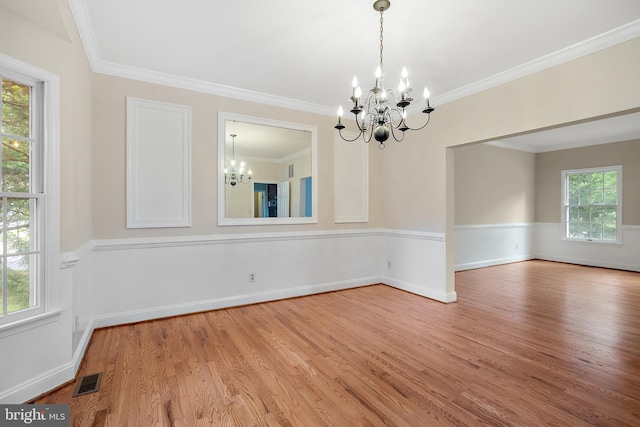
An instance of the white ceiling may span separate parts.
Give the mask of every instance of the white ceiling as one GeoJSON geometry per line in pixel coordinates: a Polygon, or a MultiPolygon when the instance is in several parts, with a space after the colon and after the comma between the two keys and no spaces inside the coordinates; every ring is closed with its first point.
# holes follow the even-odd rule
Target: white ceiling
{"type": "MultiPolygon", "coordinates": [[[[93,71],[324,114],[333,115],[339,104],[348,105],[354,73],[365,90],[373,84],[373,72],[378,62],[379,14],[372,9],[373,0],[324,0],[320,1],[278,0],[267,2],[260,0],[214,1],[207,0],[69,0],[93,71]]],[[[384,56],[386,87],[396,87],[402,66],[407,66],[411,83],[416,89],[416,99],[422,98],[422,87],[428,85],[432,95],[432,105],[436,106],[558,64],[629,39],[640,36],[640,0],[548,0],[526,1],[502,0],[393,0],[390,8],[384,15],[384,56]]],[[[28,2],[20,0],[0,0],[0,4],[18,15],[28,2]]],[[[31,13],[31,19],[42,20],[52,31],[62,35],[58,25],[31,13]]]]}

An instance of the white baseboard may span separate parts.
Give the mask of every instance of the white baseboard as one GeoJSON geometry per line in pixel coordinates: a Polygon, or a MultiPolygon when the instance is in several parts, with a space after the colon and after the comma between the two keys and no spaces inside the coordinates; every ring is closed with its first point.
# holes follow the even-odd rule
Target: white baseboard
{"type": "Polygon", "coordinates": [[[277,300],[310,295],[365,286],[380,283],[380,277],[371,277],[351,281],[327,283],[316,285],[299,287],[228,297],[162,307],[110,314],[96,317],[93,322],[94,328],[106,327],[155,319],[239,306],[277,300]]]}
{"type": "Polygon", "coordinates": [[[506,224],[487,224],[455,226],[455,271],[467,270],[533,259],[533,243],[535,235],[535,223],[508,223],[506,224]]]}
{"type": "Polygon", "coordinates": [[[382,278],[382,283],[392,287],[441,302],[450,303],[457,301],[457,293],[455,292],[446,293],[432,288],[421,286],[417,284],[407,282],[400,280],[387,277],[382,278]]]}
{"type": "Polygon", "coordinates": [[[570,241],[562,239],[562,225],[558,223],[536,223],[535,257],[538,259],[599,267],[635,271],[640,271],[640,226],[632,225],[622,225],[622,242],[614,244],[591,242],[570,241]]]}
{"type": "Polygon", "coordinates": [[[3,391],[0,395],[0,403],[7,403],[26,402],[43,393],[53,389],[71,380],[75,377],[75,371],[72,363],[68,363],[46,372],[19,385],[10,389],[3,391]]]}
{"type": "Polygon", "coordinates": [[[94,330],[94,319],[90,319],[89,323],[85,329],[80,340],[78,344],[74,350],[72,362],[74,370],[74,376],[76,375],[84,357],[87,348],[94,330]]]}
{"type": "Polygon", "coordinates": [[[454,267],[456,271],[461,271],[494,266],[511,263],[525,261],[535,259],[534,255],[524,255],[522,256],[517,256],[484,260],[482,261],[474,262],[463,264],[458,264],[454,267]]]}

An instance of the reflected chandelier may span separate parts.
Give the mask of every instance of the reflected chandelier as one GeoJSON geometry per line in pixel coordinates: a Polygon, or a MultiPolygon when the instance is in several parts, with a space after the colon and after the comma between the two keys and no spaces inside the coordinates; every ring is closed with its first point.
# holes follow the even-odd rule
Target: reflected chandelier
{"type": "Polygon", "coordinates": [[[225,184],[235,187],[237,183],[248,184],[251,180],[252,171],[250,170],[247,171],[247,175],[244,174],[245,166],[246,166],[244,161],[240,162],[239,166],[237,165],[235,157],[235,140],[236,134],[229,134],[232,138],[232,158],[229,163],[229,166],[224,168],[225,180],[225,184]]]}
{"type": "Polygon", "coordinates": [[[350,112],[354,114],[354,118],[359,131],[358,135],[352,139],[345,138],[341,133],[345,127],[341,121],[343,113],[342,105],[338,110],[338,122],[335,126],[343,140],[350,142],[354,141],[361,136],[366,143],[370,142],[372,137],[379,142],[379,149],[385,148],[385,142],[391,135],[398,142],[403,141],[406,130],[419,130],[423,128],[429,123],[430,113],[435,110],[429,103],[429,92],[427,88],[424,89],[424,96],[426,100],[426,107],[422,112],[427,115],[426,123],[417,128],[410,128],[406,123],[407,108],[413,100],[410,96],[411,89],[407,76],[407,70],[403,66],[398,94],[392,89],[385,90],[383,83],[384,68],[383,63],[383,12],[390,8],[390,0],[378,0],[373,3],[373,8],[380,13],[380,61],[375,73],[375,85],[362,99],[362,91],[355,76],[352,82],[353,91],[350,100],[354,103],[350,112]]]}

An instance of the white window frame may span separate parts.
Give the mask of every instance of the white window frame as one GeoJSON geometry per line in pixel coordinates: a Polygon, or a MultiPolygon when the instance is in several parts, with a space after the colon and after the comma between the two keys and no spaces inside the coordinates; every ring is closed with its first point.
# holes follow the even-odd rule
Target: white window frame
{"type": "Polygon", "coordinates": [[[41,103],[41,107],[35,112],[39,137],[41,141],[40,164],[33,177],[41,182],[40,194],[34,197],[40,205],[37,230],[40,255],[39,272],[39,282],[36,287],[38,301],[36,307],[5,315],[0,318],[0,338],[51,322],[53,316],[62,312],[62,302],[60,284],[60,157],[59,140],[60,118],[60,81],[58,76],[0,53],[0,73],[5,77],[36,88],[34,93],[41,103]]]}
{"type": "Polygon", "coordinates": [[[578,242],[605,244],[622,244],[622,165],[564,170],[561,172],[562,178],[562,184],[561,218],[563,234],[563,240],[578,242]],[[590,239],[580,239],[568,237],[568,220],[567,216],[568,210],[568,200],[569,196],[568,179],[570,175],[597,172],[608,172],[611,171],[617,171],[616,194],[617,198],[616,211],[616,240],[590,239]]]}

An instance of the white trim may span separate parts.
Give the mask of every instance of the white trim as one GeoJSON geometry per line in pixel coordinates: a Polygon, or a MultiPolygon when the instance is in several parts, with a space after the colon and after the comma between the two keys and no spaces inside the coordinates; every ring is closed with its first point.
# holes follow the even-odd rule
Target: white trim
{"type": "Polygon", "coordinates": [[[191,106],[127,97],[126,102],[127,127],[126,132],[126,184],[127,191],[126,196],[127,228],[190,227],[191,220],[191,106]],[[157,181],[178,183],[179,187],[170,192],[165,185],[157,181]],[[170,123],[179,117],[179,124],[169,129],[170,123]],[[165,212],[159,207],[167,206],[165,212]],[[162,127],[162,131],[158,131],[157,127],[162,127]],[[144,110],[146,115],[140,115],[144,110]]]}
{"type": "Polygon", "coordinates": [[[353,143],[345,142],[338,131],[334,131],[334,223],[367,223],[369,219],[369,171],[370,145],[362,142],[356,138],[357,134],[353,132],[342,132],[347,139],[356,139],[353,143]],[[355,201],[361,202],[356,205],[351,202],[355,201]],[[346,174],[342,173],[347,168],[346,174]]]}
{"type": "Polygon", "coordinates": [[[535,234],[535,223],[521,223],[487,224],[460,225],[455,226],[455,271],[459,271],[517,262],[533,259],[533,252],[532,248],[535,234]]]}
{"type": "Polygon", "coordinates": [[[232,234],[225,234],[190,236],[180,236],[154,237],[123,239],[102,239],[91,241],[92,250],[101,251],[136,249],[205,245],[266,242],[300,240],[354,237],[385,236],[402,237],[445,242],[445,233],[424,232],[404,230],[380,229],[353,229],[345,230],[300,231],[232,234]]]}
{"type": "Polygon", "coordinates": [[[89,322],[83,333],[81,338],[75,348],[72,359],[73,371],[75,377],[79,369],[87,349],[89,343],[93,333],[95,329],[93,317],[89,322]]]}
{"type": "Polygon", "coordinates": [[[381,229],[380,232],[385,235],[389,236],[398,237],[406,237],[416,239],[437,241],[442,242],[446,241],[445,237],[445,233],[416,231],[407,230],[385,229],[381,229]]]}
{"type": "Polygon", "coordinates": [[[500,265],[524,261],[535,259],[534,255],[520,255],[522,256],[517,256],[501,258],[491,259],[469,263],[455,265],[455,271],[462,271],[481,268],[500,265]]]}
{"type": "Polygon", "coordinates": [[[593,242],[586,242],[562,239],[561,235],[563,227],[561,223],[536,223],[536,241],[534,253],[534,258],[538,259],[584,265],[640,272],[640,260],[637,255],[640,251],[640,225],[623,225],[624,243],[620,244],[584,244],[593,242]]]}
{"type": "Polygon", "coordinates": [[[67,363],[43,373],[17,386],[7,390],[0,394],[0,403],[14,404],[17,402],[25,402],[43,393],[56,388],[65,383],[71,380],[75,377],[75,372],[72,363],[67,363]]]}
{"type": "Polygon", "coordinates": [[[516,80],[599,51],[640,36],[640,19],[557,51],[504,71],[484,79],[435,97],[430,98],[432,105],[442,105],[516,80]]]}
{"type": "Polygon", "coordinates": [[[94,327],[99,328],[181,315],[245,305],[291,298],[353,288],[379,283],[379,277],[369,277],[355,280],[325,283],[308,286],[303,286],[278,290],[233,296],[202,301],[179,304],[134,311],[124,312],[101,316],[97,316],[94,320],[94,327]]]}
{"type": "Polygon", "coordinates": [[[42,154],[44,191],[45,196],[42,208],[44,212],[44,241],[42,249],[42,254],[44,266],[43,283],[43,298],[39,301],[45,313],[56,309],[61,305],[60,296],[60,273],[59,269],[60,257],[60,117],[60,79],[57,75],[0,53],[0,64],[15,73],[23,74],[43,82],[43,139],[44,149],[42,154]]]}
{"type": "MultiPolygon", "coordinates": [[[[231,87],[122,65],[102,60],[85,1],[79,0],[69,0],[73,16],[75,21],[91,67],[94,72],[206,93],[295,110],[303,111],[332,117],[336,115],[334,106],[328,106],[231,87]]],[[[640,19],[586,40],[481,80],[443,94],[431,97],[432,105],[442,105],[527,76],[613,46],[640,36],[640,19]]],[[[409,111],[410,115],[418,111],[416,106],[409,111]]]]}
{"type": "Polygon", "coordinates": [[[406,282],[401,280],[384,276],[382,279],[383,284],[418,295],[426,297],[441,302],[448,303],[457,302],[457,292],[452,292],[447,293],[435,290],[431,288],[426,288],[423,286],[419,286],[413,283],[406,282]]]}
{"type": "Polygon", "coordinates": [[[564,170],[561,171],[561,208],[562,240],[575,242],[586,243],[622,244],[622,223],[623,201],[623,169],[622,165],[614,165],[610,166],[606,166],[583,168],[564,170]],[[617,171],[616,190],[616,241],[583,239],[579,239],[567,237],[567,223],[566,212],[568,205],[568,187],[567,182],[569,175],[576,174],[584,174],[598,172],[606,172],[610,171],[617,171]]]}
{"type": "Polygon", "coordinates": [[[218,170],[217,179],[218,199],[217,203],[218,209],[218,226],[243,225],[306,224],[314,224],[318,222],[318,132],[317,126],[283,121],[219,111],[218,116],[218,170]],[[259,218],[226,218],[225,199],[226,189],[224,173],[226,158],[226,120],[244,122],[267,126],[279,127],[310,132],[311,138],[312,213],[311,217],[281,217],[259,218]]]}
{"type": "Polygon", "coordinates": [[[487,230],[513,229],[530,228],[534,228],[536,223],[505,223],[503,224],[485,224],[463,225],[455,225],[455,231],[464,231],[487,230]]]}
{"type": "Polygon", "coordinates": [[[14,335],[58,321],[61,313],[65,311],[61,309],[50,311],[2,325],[0,328],[0,340],[12,335],[14,335]]]}

